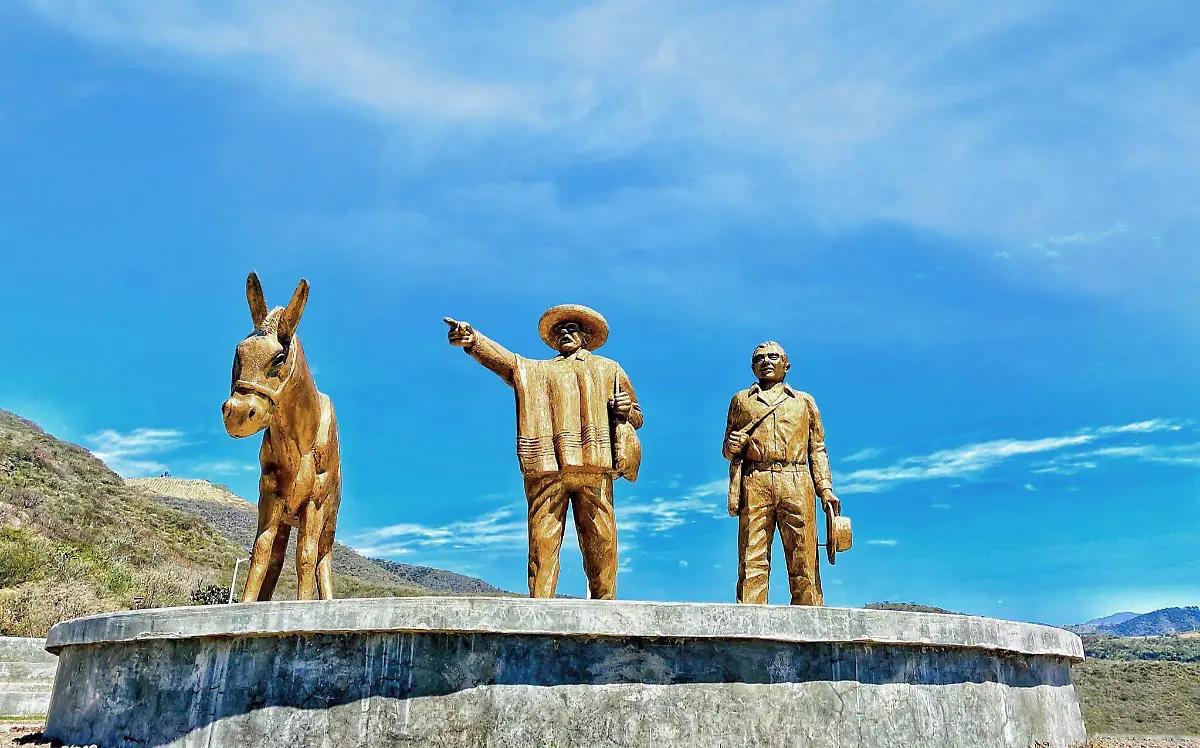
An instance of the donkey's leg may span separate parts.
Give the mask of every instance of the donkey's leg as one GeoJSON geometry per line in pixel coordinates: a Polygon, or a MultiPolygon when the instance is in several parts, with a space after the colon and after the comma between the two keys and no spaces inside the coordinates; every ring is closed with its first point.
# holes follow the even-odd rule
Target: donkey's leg
{"type": "Polygon", "coordinates": [[[292,527],[284,522],[278,528],[269,563],[260,594],[260,600],[267,601],[272,600],[286,557],[286,551],[292,527]]]}
{"type": "Polygon", "coordinates": [[[254,602],[260,600],[275,544],[282,521],[282,505],[277,497],[261,497],[259,508],[259,524],[257,536],[252,550],[250,566],[241,602],[254,602]]]}
{"type": "Polygon", "coordinates": [[[298,581],[297,600],[313,600],[316,595],[316,569],[320,534],[324,524],[324,509],[311,500],[306,502],[300,514],[301,518],[296,554],[298,581]]]}
{"type": "Polygon", "coordinates": [[[336,517],[327,517],[320,538],[318,546],[317,579],[318,590],[320,599],[325,600],[334,599],[334,595],[332,575],[332,558],[334,543],[335,525],[336,517]]]}
{"type": "Polygon", "coordinates": [[[250,564],[241,602],[253,602],[259,600],[274,546],[274,541],[282,520],[284,506],[276,490],[276,474],[272,467],[273,457],[269,440],[264,436],[259,455],[261,468],[259,480],[258,524],[255,542],[252,548],[250,564]]]}
{"type": "Polygon", "coordinates": [[[241,601],[246,602],[254,602],[260,600],[260,595],[267,575],[275,539],[278,532],[278,526],[267,526],[259,532],[253,547],[248,574],[241,601]]]}

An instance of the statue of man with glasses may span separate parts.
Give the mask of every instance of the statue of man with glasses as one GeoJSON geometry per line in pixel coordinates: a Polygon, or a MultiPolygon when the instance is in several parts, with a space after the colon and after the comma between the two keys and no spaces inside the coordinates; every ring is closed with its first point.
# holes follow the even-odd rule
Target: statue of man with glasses
{"type": "Polygon", "coordinates": [[[470,324],[447,318],[449,343],[458,346],[517,390],[517,451],[528,501],[529,554],[528,578],[531,598],[550,598],[555,596],[568,503],[572,508],[591,599],[614,599],[618,561],[612,482],[616,476],[636,480],[641,451],[634,430],[642,426],[643,416],[628,377],[616,362],[592,353],[608,339],[608,324],[600,314],[582,305],[559,305],[544,313],[539,323],[539,334],[545,343],[558,351],[558,356],[547,360],[526,359],[513,353],[473,329],[470,324]]]}
{"type": "Polygon", "coordinates": [[[818,498],[827,514],[840,515],[841,503],[834,493],[821,416],[812,395],[796,390],[783,381],[791,365],[783,348],[772,340],[755,347],[750,364],[758,382],[731,398],[722,455],[733,462],[728,510],[731,516],[739,517],[739,560],[737,602],[767,604],[772,542],[777,527],[782,538],[793,605],[824,605],[818,562],[815,505],[818,498]]]}

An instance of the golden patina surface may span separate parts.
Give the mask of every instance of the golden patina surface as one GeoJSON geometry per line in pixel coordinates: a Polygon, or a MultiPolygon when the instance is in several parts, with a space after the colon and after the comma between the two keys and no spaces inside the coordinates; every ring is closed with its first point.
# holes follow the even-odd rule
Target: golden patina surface
{"type": "Polygon", "coordinates": [[[739,519],[737,601],[743,603],[767,604],[772,542],[777,527],[784,547],[792,605],[823,605],[818,556],[818,540],[815,505],[818,495],[834,533],[827,542],[831,562],[835,552],[850,548],[850,521],[840,516],[840,502],[834,494],[821,417],[813,398],[783,382],[790,367],[786,352],[779,344],[769,340],[754,349],[751,365],[758,382],[731,398],[722,455],[731,461],[728,512],[739,519]]]}
{"type": "Polygon", "coordinates": [[[332,560],[337,515],[342,495],[337,420],[329,397],[318,391],[296,331],[309,295],[309,284],[301,279],[288,306],[269,311],[258,276],[252,272],[247,280],[247,297],[255,330],[237,346],[234,358],[231,393],[221,408],[227,433],[241,439],[265,430],[260,451],[261,466],[258,528],[242,602],[270,600],[279,579],[292,526],[298,529],[296,560],[299,600],[333,599],[332,560]]]}
{"type": "Polygon", "coordinates": [[[554,598],[559,570],[559,559],[568,507],[572,508],[591,599],[614,599],[618,564],[616,523],[613,502],[613,480],[618,477],[636,480],[642,452],[635,431],[643,424],[643,415],[627,375],[615,361],[591,353],[608,339],[608,326],[601,314],[581,305],[561,305],[548,310],[539,321],[539,335],[559,356],[546,360],[527,359],[512,353],[472,328],[470,324],[447,318],[449,343],[460,347],[517,391],[517,452],[528,502],[530,597],[554,598]]]}

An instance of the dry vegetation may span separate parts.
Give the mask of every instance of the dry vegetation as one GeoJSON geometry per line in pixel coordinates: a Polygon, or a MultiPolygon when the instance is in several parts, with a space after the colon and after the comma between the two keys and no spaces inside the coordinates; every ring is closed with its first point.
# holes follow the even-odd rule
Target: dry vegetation
{"type": "Polygon", "coordinates": [[[1200,663],[1200,638],[1188,634],[1163,636],[1119,637],[1102,634],[1085,634],[1081,637],[1084,644],[1086,657],[1092,659],[1122,661],[1164,661],[1200,663]]]}
{"type": "Polygon", "coordinates": [[[1073,668],[1073,677],[1090,734],[1117,735],[1200,735],[1200,663],[1138,661],[1134,662],[1088,660],[1073,668]]]}

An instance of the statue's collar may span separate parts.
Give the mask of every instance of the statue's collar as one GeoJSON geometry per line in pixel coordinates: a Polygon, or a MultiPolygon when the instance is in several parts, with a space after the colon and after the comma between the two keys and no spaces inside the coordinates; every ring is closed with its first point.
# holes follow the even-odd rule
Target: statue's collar
{"type": "MultiPolygon", "coordinates": [[[[764,402],[767,400],[762,395],[762,389],[759,383],[757,381],[749,388],[748,393],[751,397],[757,397],[764,402]]],[[[799,397],[798,392],[785,382],[784,381],[781,388],[785,395],[792,397],[799,397]]]]}

